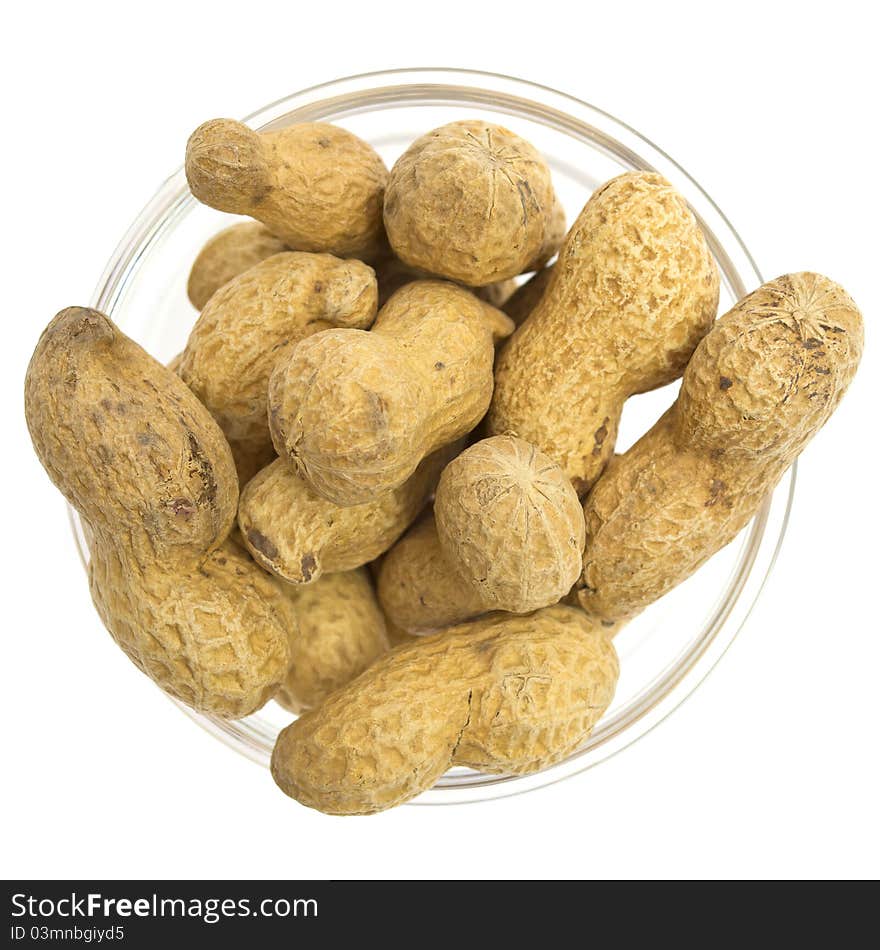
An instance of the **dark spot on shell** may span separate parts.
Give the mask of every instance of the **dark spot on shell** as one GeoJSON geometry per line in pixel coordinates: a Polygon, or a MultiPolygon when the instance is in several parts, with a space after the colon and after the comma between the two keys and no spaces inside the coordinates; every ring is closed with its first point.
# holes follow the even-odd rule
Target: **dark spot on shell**
{"type": "Polygon", "coordinates": [[[715,447],[710,451],[709,456],[710,460],[717,461],[723,457],[724,453],[724,449],[720,447],[715,447]]]}
{"type": "Polygon", "coordinates": [[[324,286],[321,281],[315,281],[313,286],[314,292],[319,294],[323,292],[324,286]]]}
{"type": "Polygon", "coordinates": [[[445,368],[445,363],[441,362],[443,361],[439,361],[434,364],[434,368],[437,370],[441,370],[445,368]]]}
{"type": "Polygon", "coordinates": [[[419,595],[419,602],[423,607],[428,605],[423,595],[419,595]]]}
{"type": "Polygon", "coordinates": [[[228,560],[224,557],[217,557],[215,562],[221,566],[222,566],[226,565],[227,561],[228,560]]]}
{"type": "Polygon", "coordinates": [[[704,506],[709,507],[714,506],[721,498],[727,487],[726,483],[720,479],[713,479],[710,484],[710,498],[705,502],[704,506]]]}
{"type": "Polygon", "coordinates": [[[303,580],[307,582],[312,579],[317,563],[313,554],[309,553],[302,557],[300,566],[303,580]]]}
{"type": "Polygon", "coordinates": [[[600,621],[601,626],[608,628],[614,627],[616,622],[604,619],[600,621]]]}
{"type": "Polygon", "coordinates": [[[186,498],[179,497],[170,502],[171,509],[175,515],[181,515],[186,518],[196,513],[197,509],[196,505],[190,500],[186,498]]]}
{"type": "Polygon", "coordinates": [[[323,138],[318,139],[318,143],[319,147],[323,148],[327,148],[331,145],[329,139],[321,137],[323,138]]]}
{"type": "Polygon", "coordinates": [[[113,407],[113,403],[110,399],[105,397],[100,400],[101,407],[107,411],[112,411],[113,407]]]}
{"type": "Polygon", "coordinates": [[[96,451],[101,461],[106,464],[111,463],[113,459],[113,454],[110,448],[104,444],[98,444],[96,451]]]}
{"type": "Polygon", "coordinates": [[[719,382],[719,386],[720,390],[725,391],[729,389],[733,385],[733,381],[729,378],[725,376],[721,376],[719,382]]]}
{"type": "Polygon", "coordinates": [[[153,445],[156,441],[156,438],[154,434],[149,432],[139,432],[136,437],[139,444],[143,446],[153,445]]]}
{"type": "Polygon", "coordinates": [[[247,532],[247,539],[252,548],[262,554],[270,560],[274,560],[278,554],[278,550],[274,544],[264,535],[256,529],[249,529],[247,532]]]}
{"type": "Polygon", "coordinates": [[[815,372],[822,375],[830,375],[831,371],[829,368],[821,367],[816,367],[815,372]]]}
{"type": "Polygon", "coordinates": [[[592,456],[597,456],[601,453],[603,444],[608,434],[608,428],[609,418],[605,417],[601,426],[594,434],[594,447],[592,451],[592,456]]]}
{"type": "Polygon", "coordinates": [[[197,438],[192,431],[187,430],[187,436],[191,461],[202,482],[202,489],[199,496],[200,504],[206,503],[210,504],[215,501],[217,494],[217,485],[211,462],[202,450],[197,438]]]}
{"type": "Polygon", "coordinates": [[[802,343],[803,347],[808,350],[815,349],[821,346],[821,341],[815,338],[809,338],[802,343]]]}
{"type": "Polygon", "coordinates": [[[386,429],[388,424],[387,414],[388,404],[386,399],[381,394],[370,391],[367,395],[369,403],[370,412],[373,418],[374,423],[378,429],[386,429]]]}

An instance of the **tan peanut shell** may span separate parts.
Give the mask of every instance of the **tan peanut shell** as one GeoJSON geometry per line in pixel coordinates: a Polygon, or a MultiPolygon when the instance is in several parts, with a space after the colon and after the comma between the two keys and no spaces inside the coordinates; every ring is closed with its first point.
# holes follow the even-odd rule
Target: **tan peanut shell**
{"type": "Polygon", "coordinates": [[[198,200],[221,211],[249,215],[261,222],[291,249],[370,259],[384,247],[382,212],[387,169],[372,147],[348,131],[330,124],[305,123],[270,132],[256,132],[231,119],[214,119],[196,128],[187,143],[185,169],[190,188],[198,200]]]}
{"type": "Polygon", "coordinates": [[[488,610],[479,592],[467,585],[441,547],[434,517],[429,511],[401,537],[387,553],[379,564],[377,582],[377,596],[391,627],[403,634],[417,634],[434,631],[481,616],[488,610]]]}
{"type": "Polygon", "coordinates": [[[401,261],[424,272],[472,286],[484,286],[539,267],[557,250],[565,231],[564,215],[553,188],[549,167],[533,146],[506,128],[479,120],[467,120],[447,124],[417,139],[395,163],[388,180],[384,208],[385,226],[390,244],[401,261]]]}
{"type": "Polygon", "coordinates": [[[527,281],[518,287],[504,302],[501,307],[518,328],[524,322],[540,300],[548,284],[553,271],[553,264],[537,272],[527,281]]]}
{"type": "Polygon", "coordinates": [[[298,622],[295,634],[290,641],[290,669],[276,697],[277,702],[294,713],[317,706],[329,693],[351,681],[390,648],[385,619],[379,606],[367,570],[363,569],[325,575],[307,586],[296,586],[279,581],[292,601],[298,622]]]}
{"type": "Polygon", "coordinates": [[[272,757],[272,776],[283,792],[308,806],[332,814],[369,814],[393,807],[428,789],[451,765],[467,766],[486,773],[529,773],[558,762],[581,746],[613,698],[619,666],[611,641],[577,609],[556,606],[521,617],[494,617],[459,626],[393,650],[361,675],[280,733],[272,757]]]}
{"type": "Polygon", "coordinates": [[[494,340],[508,334],[513,326],[507,317],[466,290],[445,281],[416,281],[399,289],[381,310],[371,331],[327,330],[301,342],[275,370],[269,384],[269,422],[277,453],[294,464],[318,494],[340,505],[359,505],[402,486],[425,456],[471,431],[484,415],[491,398],[493,382],[494,340]]]}
{"type": "Polygon", "coordinates": [[[376,316],[377,288],[373,270],[356,260],[342,260],[327,254],[284,252],[262,261],[225,284],[208,300],[192,330],[177,371],[217,420],[233,448],[242,482],[275,457],[267,416],[267,393],[270,375],[277,362],[286,358],[300,340],[331,327],[369,328],[376,316]]]}
{"type": "Polygon", "coordinates": [[[460,454],[445,467],[437,487],[434,511],[440,545],[467,587],[478,596],[486,608],[523,613],[556,603],[570,590],[579,574],[584,542],[583,512],[576,494],[561,467],[529,443],[508,435],[483,439],[460,454]]]}
{"type": "Polygon", "coordinates": [[[368,563],[389,549],[421,511],[434,488],[448,454],[441,451],[424,460],[415,473],[400,487],[361,505],[341,507],[317,494],[289,463],[279,459],[260,472],[243,489],[239,506],[239,524],[244,541],[256,561],[264,568],[291,583],[304,584],[316,580],[323,574],[351,570],[368,563]]]}
{"type": "Polygon", "coordinates": [[[798,273],[772,280],[742,300],[717,323],[698,347],[686,369],[678,399],[649,432],[610,465],[585,502],[587,537],[582,578],[578,584],[578,601],[591,617],[612,621],[632,616],[689,576],[743,528],[808,441],[830,417],[856,371],[863,347],[862,319],[853,301],[839,285],[815,273],[798,273]]]}
{"type": "Polygon", "coordinates": [[[264,703],[279,685],[287,669],[290,617],[285,602],[256,567],[222,545],[234,521],[238,494],[234,463],[222,432],[198,399],[175,374],[151,358],[102,314],[85,308],[70,308],[58,314],[43,333],[28,368],[25,386],[25,413],[35,449],[50,478],[81,515],[90,539],[90,587],[97,609],[112,636],[133,661],[169,694],[201,711],[232,718],[247,715],[264,703]]]}
{"type": "Polygon", "coordinates": [[[474,469],[467,455],[484,444],[479,441],[447,466],[438,485],[433,514],[427,512],[388,552],[377,567],[377,594],[390,625],[405,634],[423,634],[500,610],[521,613],[558,602],[567,595],[580,574],[584,537],[583,514],[575,492],[555,462],[549,472],[527,480],[525,498],[523,486],[504,484],[504,475],[512,482],[505,453],[501,455],[502,479],[497,479],[497,469],[485,479],[465,477],[468,489],[453,506],[447,498],[457,479],[454,466],[464,459],[463,467],[474,469]],[[442,543],[438,531],[438,505],[445,509],[447,539],[442,543]]]}
{"type": "Polygon", "coordinates": [[[622,406],[628,396],[654,389],[677,378],[715,318],[719,291],[718,271],[696,219],[681,196],[658,174],[634,171],[611,180],[594,193],[567,235],[542,298],[498,355],[494,396],[487,420],[487,434],[513,434],[533,443],[562,465],[583,497],[613,453],[622,406]]]}
{"type": "Polygon", "coordinates": [[[205,244],[195,259],[189,275],[187,289],[188,297],[195,308],[201,310],[216,291],[235,277],[266,259],[290,249],[263,225],[254,221],[244,221],[226,228],[215,235],[205,244]]]}

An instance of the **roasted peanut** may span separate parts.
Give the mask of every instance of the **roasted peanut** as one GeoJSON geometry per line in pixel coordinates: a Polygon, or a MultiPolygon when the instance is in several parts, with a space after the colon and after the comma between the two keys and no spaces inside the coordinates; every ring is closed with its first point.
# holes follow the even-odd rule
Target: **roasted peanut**
{"type": "Polygon", "coordinates": [[[641,172],[624,174],[600,187],[592,196],[566,238],[542,298],[499,354],[494,396],[487,420],[487,434],[513,434],[533,443],[562,465],[583,497],[613,453],[622,405],[630,395],[654,389],[677,378],[715,317],[719,291],[719,274],[699,226],[685,202],[659,174],[641,172]]]}
{"type": "Polygon", "coordinates": [[[90,540],[89,580],[94,603],[110,633],[135,664],[174,697],[204,712],[231,718],[247,715],[265,703],[280,685],[288,667],[288,635],[293,619],[286,602],[258,568],[223,543],[235,519],[237,482],[230,450],[214,419],[176,375],[150,357],[98,311],[72,307],[59,313],[44,331],[28,369],[25,390],[26,417],[35,449],[49,476],[82,517],[90,540]]]}
{"type": "Polygon", "coordinates": [[[180,361],[178,372],[219,423],[233,449],[242,483],[275,457],[267,417],[267,391],[271,372],[278,361],[286,359],[300,340],[331,327],[370,327],[376,315],[377,287],[373,269],[358,261],[339,259],[327,254],[285,252],[264,260],[224,285],[211,298],[196,321],[180,361]]]}
{"type": "Polygon", "coordinates": [[[554,194],[549,168],[543,158],[529,143],[503,127],[477,120],[468,120],[447,124],[417,139],[396,162],[389,177],[384,206],[384,218],[389,241],[397,256],[411,267],[470,286],[484,286],[542,266],[557,250],[565,231],[564,213],[554,194]]]}
{"type": "Polygon", "coordinates": [[[405,285],[386,303],[369,333],[353,330],[327,330],[301,342],[273,373],[269,388],[269,423],[278,455],[293,463],[318,494],[339,505],[359,505],[402,486],[425,456],[469,432],[479,422],[491,400],[494,340],[510,333],[513,323],[499,311],[449,282],[419,281],[405,285]]]}
{"type": "Polygon", "coordinates": [[[647,434],[608,467],[585,502],[587,536],[582,577],[578,584],[578,600],[589,616],[610,622],[632,616],[685,579],[743,528],[802,449],[832,414],[857,369],[863,346],[862,318],[853,301],[839,285],[817,274],[799,273],[772,280],[742,300],[720,320],[700,344],[686,369],[678,399],[647,434]]]}
{"type": "Polygon", "coordinates": [[[365,141],[337,126],[319,123],[305,123],[270,132],[256,132],[231,119],[214,119],[197,127],[187,143],[185,169],[190,188],[198,200],[219,210],[237,214],[247,214],[264,224],[291,249],[367,259],[377,256],[385,246],[381,214],[388,172],[378,154],[365,141]]]}
{"type": "Polygon", "coordinates": [[[272,757],[272,776],[284,792],[304,804],[331,814],[371,814],[394,806],[428,788],[451,766],[460,765],[491,773],[529,773],[559,761],[582,745],[613,698],[619,666],[612,642],[578,609],[556,606],[525,616],[493,617],[460,626],[395,649],[280,733],[272,757]]]}

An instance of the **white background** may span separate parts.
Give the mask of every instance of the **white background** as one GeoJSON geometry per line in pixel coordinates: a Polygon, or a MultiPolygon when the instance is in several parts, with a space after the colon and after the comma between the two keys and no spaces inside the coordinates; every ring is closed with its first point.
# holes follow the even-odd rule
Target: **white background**
{"type": "Polygon", "coordinates": [[[7,877],[544,877],[875,876],[879,873],[878,690],[880,626],[876,615],[878,504],[878,238],[876,31],[858,3],[610,4],[525,4],[511,2],[215,3],[16,4],[4,13],[2,80],[3,259],[4,523],[2,874],[7,877]],[[419,65],[472,67],[523,76],[584,98],[629,122],[679,160],[727,212],[767,276],[803,269],[822,270],[846,286],[864,311],[869,346],[859,376],[835,417],[803,456],[793,518],[781,559],[757,612],[715,672],[690,700],[646,739],[588,774],[519,798],[452,808],[403,808],[368,819],[326,818],[282,797],[265,773],[197,730],[122,657],[94,616],[59,496],[33,456],[24,426],[21,391],[26,362],[43,325],[63,306],[87,302],[114,244],[163,178],[181,163],[187,134],[205,117],[242,114],[304,86],[365,70],[419,65]]]}

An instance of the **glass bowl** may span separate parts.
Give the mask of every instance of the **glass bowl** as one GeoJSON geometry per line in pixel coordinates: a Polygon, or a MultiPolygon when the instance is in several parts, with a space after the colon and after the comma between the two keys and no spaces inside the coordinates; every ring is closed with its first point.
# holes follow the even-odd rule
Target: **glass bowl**
{"type": "MultiPolygon", "coordinates": [[[[763,281],[753,260],[727,219],[695,181],[666,154],[619,120],[575,98],[518,79],[477,72],[431,68],[371,73],[316,86],[280,100],[250,115],[246,121],[257,129],[274,129],[296,122],[327,121],[340,124],[373,144],[389,165],[420,134],[453,119],[480,117],[504,124],[531,141],[548,158],[557,189],[571,222],[596,185],[628,169],[656,169],[687,198],[703,228],[722,275],[720,313],[763,281]]],[[[454,768],[416,803],[459,803],[516,794],[552,783],[597,765],[650,731],[691,693],[723,655],[748,616],[775,560],[788,518],[795,478],[793,466],[746,530],[687,581],[645,611],[616,637],[622,672],[615,700],[584,747],[563,762],[530,776],[489,776],[454,768]]],[[[194,201],[181,168],[166,181],[123,238],[98,285],[92,303],[159,359],[167,361],[182,348],[196,315],[185,295],[189,267],[204,242],[231,219],[194,201]]],[[[289,722],[291,715],[272,702],[258,713],[238,722],[221,721],[180,706],[183,712],[224,744],[266,767],[277,731],[289,722]]],[[[674,398],[675,385],[628,400],[621,423],[619,449],[625,448],[647,429],[674,398]]],[[[80,522],[71,514],[81,555],[88,558],[80,522]]]]}

